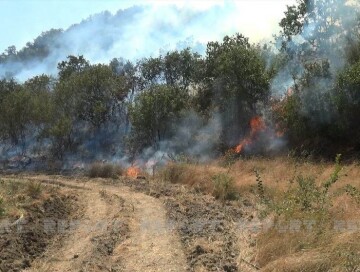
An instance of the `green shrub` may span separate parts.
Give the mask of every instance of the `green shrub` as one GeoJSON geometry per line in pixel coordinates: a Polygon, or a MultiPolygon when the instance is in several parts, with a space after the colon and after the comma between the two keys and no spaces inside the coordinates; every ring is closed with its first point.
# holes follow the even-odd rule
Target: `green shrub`
{"type": "Polygon", "coordinates": [[[228,175],[229,174],[223,173],[219,173],[221,174],[217,174],[212,177],[213,186],[214,186],[213,192],[213,196],[217,199],[224,200],[233,200],[237,198],[237,195],[236,190],[234,184],[233,178],[228,175]]]}
{"type": "Polygon", "coordinates": [[[108,163],[93,163],[89,168],[87,174],[88,177],[93,178],[99,177],[104,178],[117,178],[118,176],[123,174],[123,170],[121,166],[108,163]]]}
{"type": "Polygon", "coordinates": [[[341,154],[337,154],[335,161],[335,168],[329,179],[325,182],[324,182],[322,186],[323,186],[323,194],[327,194],[328,191],[331,186],[338,181],[339,177],[339,174],[342,168],[340,164],[341,154]]]}
{"type": "Polygon", "coordinates": [[[339,178],[339,174],[342,168],[340,164],[340,159],[341,155],[337,154],[335,162],[336,162],[335,168],[329,179],[324,182],[319,186],[316,183],[315,178],[311,177],[307,177],[300,175],[296,178],[296,188],[291,188],[285,192],[280,203],[273,203],[275,211],[279,214],[285,213],[289,215],[293,214],[294,212],[317,213],[326,213],[330,204],[330,197],[328,193],[332,185],[337,182],[339,178]]]}

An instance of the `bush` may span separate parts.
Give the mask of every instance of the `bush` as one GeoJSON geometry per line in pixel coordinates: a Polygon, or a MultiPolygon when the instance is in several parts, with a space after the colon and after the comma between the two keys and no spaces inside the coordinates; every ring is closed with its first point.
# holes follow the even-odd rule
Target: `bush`
{"type": "Polygon", "coordinates": [[[341,155],[337,154],[335,162],[335,168],[328,180],[317,186],[315,178],[311,177],[306,177],[299,175],[296,179],[296,188],[291,188],[284,193],[283,199],[281,203],[275,203],[274,207],[276,211],[279,215],[285,213],[291,215],[296,212],[307,213],[327,213],[330,202],[329,190],[333,184],[337,182],[339,178],[339,174],[342,168],[340,162],[341,155]]]}
{"type": "Polygon", "coordinates": [[[118,165],[116,165],[108,163],[93,163],[89,168],[88,173],[87,171],[87,176],[91,178],[101,177],[102,178],[117,178],[118,176],[123,174],[123,169],[118,165]]]}
{"type": "Polygon", "coordinates": [[[30,197],[34,198],[38,198],[40,195],[42,191],[42,187],[41,182],[30,181],[27,187],[27,193],[30,197]]]}
{"type": "Polygon", "coordinates": [[[214,188],[213,191],[213,195],[216,199],[225,200],[233,200],[237,198],[236,190],[234,184],[233,178],[228,175],[228,174],[224,173],[220,173],[213,176],[212,179],[214,188]]]}

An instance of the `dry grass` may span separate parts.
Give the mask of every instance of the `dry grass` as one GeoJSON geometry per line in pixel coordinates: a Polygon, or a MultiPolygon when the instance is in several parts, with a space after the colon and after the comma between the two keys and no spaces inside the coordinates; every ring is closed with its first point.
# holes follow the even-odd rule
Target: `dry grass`
{"type": "MultiPolygon", "coordinates": [[[[329,191],[325,195],[325,202],[321,201],[321,193],[325,189],[324,185],[334,173],[335,163],[324,163],[300,162],[285,158],[278,158],[274,160],[262,159],[242,160],[235,163],[232,167],[230,172],[233,176],[239,189],[243,196],[254,194],[256,190],[256,178],[254,174],[254,169],[258,170],[265,185],[265,191],[272,201],[272,205],[267,213],[275,217],[274,227],[257,235],[257,250],[254,257],[257,265],[261,267],[261,271],[360,271],[360,245],[356,242],[360,234],[360,214],[359,197],[360,181],[360,168],[357,162],[343,166],[338,180],[329,187],[329,191]],[[301,186],[297,182],[299,178],[306,179],[308,188],[304,191],[297,189],[301,186]],[[272,209],[281,202],[284,203],[282,211],[277,216],[272,209]],[[296,222],[301,222],[301,228],[297,230],[290,226],[296,222]],[[306,224],[310,219],[314,227],[310,230],[306,224]],[[307,209],[302,206],[309,201],[312,207],[307,209]],[[346,190],[348,184],[352,185],[346,190]],[[310,194],[305,193],[309,190],[310,194]]],[[[257,199],[252,197],[253,202],[257,199]]]]}
{"type": "Polygon", "coordinates": [[[87,172],[87,176],[91,178],[95,178],[99,177],[104,178],[116,178],[121,175],[123,174],[123,169],[121,166],[112,164],[110,163],[101,163],[98,162],[91,164],[87,172]]]}
{"type": "Polygon", "coordinates": [[[185,184],[202,192],[212,194],[216,198],[222,200],[227,200],[236,199],[237,195],[237,189],[235,186],[233,177],[227,173],[226,169],[212,165],[199,165],[184,163],[170,163],[162,169],[158,174],[157,179],[158,179],[175,184],[185,184]]]}
{"type": "Polygon", "coordinates": [[[323,162],[297,161],[293,159],[283,157],[272,159],[261,158],[238,160],[229,167],[224,167],[218,162],[207,165],[177,164],[170,164],[158,175],[163,179],[173,183],[179,183],[198,188],[205,192],[214,194],[214,177],[226,174],[233,182],[242,199],[246,198],[251,204],[258,209],[257,216],[266,210],[265,217],[260,220],[274,219],[274,226],[256,235],[256,248],[253,252],[253,263],[265,271],[360,271],[360,244],[356,242],[360,235],[360,165],[356,162],[342,166],[338,179],[330,185],[328,190],[324,186],[333,174],[336,167],[335,163],[323,162]],[[294,229],[290,226],[299,219],[301,223],[300,229],[294,229]],[[340,224],[345,224],[342,230],[337,229],[340,224]],[[283,208],[275,212],[275,208],[279,208],[281,203],[283,208]],[[261,190],[259,190],[259,179],[261,179],[261,190]],[[266,198],[268,202],[263,202],[260,198],[266,198]],[[319,199],[324,196],[324,200],[319,199]]]}
{"type": "Polygon", "coordinates": [[[42,186],[41,182],[37,182],[33,180],[30,180],[27,185],[26,192],[31,198],[35,199],[39,198],[42,192],[42,186]]]}
{"type": "Polygon", "coordinates": [[[158,173],[156,178],[164,181],[176,184],[185,184],[198,189],[204,192],[211,193],[213,192],[213,186],[212,177],[220,173],[224,173],[227,171],[220,167],[213,166],[209,165],[199,165],[184,163],[169,163],[162,169],[158,173]]]}
{"type": "Polygon", "coordinates": [[[53,193],[57,193],[58,188],[45,186],[39,182],[21,177],[21,176],[12,177],[0,178],[0,197],[1,201],[0,206],[0,216],[12,218],[19,218],[24,212],[24,207],[31,206],[35,203],[42,202],[49,197],[49,194],[53,193]]]}

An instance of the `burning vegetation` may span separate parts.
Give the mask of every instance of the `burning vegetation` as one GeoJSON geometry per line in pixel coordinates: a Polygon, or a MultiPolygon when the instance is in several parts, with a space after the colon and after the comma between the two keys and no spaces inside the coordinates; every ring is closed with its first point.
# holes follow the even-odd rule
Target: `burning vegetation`
{"type": "Polygon", "coordinates": [[[236,153],[241,153],[242,150],[248,146],[254,143],[255,140],[256,142],[256,137],[262,132],[267,129],[263,120],[260,116],[254,116],[250,121],[250,135],[242,140],[234,149],[236,153]]]}
{"type": "Polygon", "coordinates": [[[135,166],[132,166],[128,168],[126,172],[126,175],[131,178],[135,179],[139,176],[140,172],[140,168],[135,166]]]}
{"type": "Polygon", "coordinates": [[[284,141],[283,139],[285,132],[280,130],[279,125],[277,125],[273,128],[267,126],[265,122],[261,116],[255,116],[249,120],[250,130],[247,136],[241,140],[237,146],[233,148],[233,151],[238,154],[246,152],[246,150],[251,151],[255,149],[254,147],[264,145],[265,150],[269,150],[273,144],[277,141],[279,142],[284,141]]]}

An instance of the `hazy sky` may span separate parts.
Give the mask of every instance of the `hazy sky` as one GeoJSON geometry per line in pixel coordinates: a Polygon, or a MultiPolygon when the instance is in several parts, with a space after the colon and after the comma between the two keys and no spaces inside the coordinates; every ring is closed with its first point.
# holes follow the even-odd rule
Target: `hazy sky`
{"type": "MultiPolygon", "coordinates": [[[[133,1],[125,0],[120,1],[112,0],[4,0],[0,0],[0,19],[1,17],[0,32],[1,36],[0,43],[0,53],[10,45],[14,45],[19,49],[24,46],[26,42],[31,41],[43,31],[53,28],[61,28],[66,29],[71,25],[77,23],[93,14],[107,10],[114,14],[118,10],[133,6],[139,4],[146,4],[154,6],[168,5],[170,3],[175,4],[180,7],[187,6],[200,10],[205,10],[211,6],[216,5],[227,5],[228,1],[173,1],[153,0],[143,1],[137,0],[133,1]]],[[[233,14],[233,18],[226,18],[224,25],[224,32],[236,30],[251,38],[254,42],[264,38],[271,38],[272,34],[277,30],[279,20],[281,19],[287,5],[295,4],[295,0],[239,0],[230,2],[235,3],[236,9],[233,14]]],[[[208,31],[210,39],[211,29],[204,29],[204,32],[208,31]]]]}

